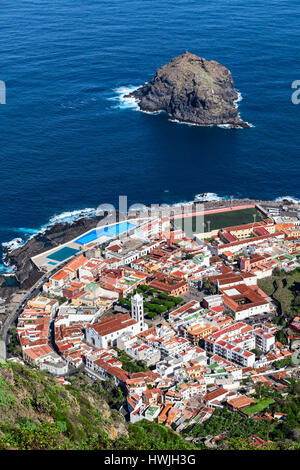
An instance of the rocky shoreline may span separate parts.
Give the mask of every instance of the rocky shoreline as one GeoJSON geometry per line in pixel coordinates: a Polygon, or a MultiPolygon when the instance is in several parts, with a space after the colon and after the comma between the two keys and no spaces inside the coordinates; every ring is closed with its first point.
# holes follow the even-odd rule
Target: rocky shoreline
{"type": "MultiPolygon", "coordinates": [[[[31,257],[67,242],[93,228],[103,219],[103,215],[102,217],[83,217],[78,219],[71,223],[58,223],[51,226],[44,232],[40,232],[31,238],[23,245],[11,251],[4,248],[4,262],[15,267],[15,272],[14,274],[21,288],[26,289],[30,288],[42,275],[42,274],[32,262],[31,257]]],[[[0,289],[0,297],[1,295],[1,287],[0,289]]]]}
{"type": "MultiPolygon", "coordinates": [[[[12,251],[4,250],[4,261],[15,267],[15,276],[18,282],[18,286],[4,287],[0,287],[0,297],[5,298],[20,289],[29,289],[43,275],[32,262],[31,258],[36,255],[67,242],[79,236],[87,231],[100,225],[105,225],[115,221],[114,215],[107,214],[103,216],[83,217],[70,223],[57,223],[44,232],[39,233],[31,238],[22,246],[12,251]]],[[[215,209],[233,206],[256,204],[263,206],[269,205],[280,208],[286,206],[291,210],[300,210],[300,204],[294,203],[288,200],[280,201],[267,201],[247,199],[236,199],[232,200],[220,200],[208,201],[204,203],[205,210],[215,209]]],[[[193,201],[188,203],[176,204],[167,207],[162,205],[157,212],[157,215],[167,213],[171,210],[174,215],[182,213],[183,210],[196,210],[197,206],[193,201]]],[[[138,215],[145,216],[150,215],[150,205],[149,210],[129,215],[129,219],[138,215]]],[[[124,219],[127,215],[117,213],[118,220],[124,219]]],[[[4,279],[3,274],[0,278],[4,279]]],[[[154,215],[153,210],[151,214],[154,215]]]]}

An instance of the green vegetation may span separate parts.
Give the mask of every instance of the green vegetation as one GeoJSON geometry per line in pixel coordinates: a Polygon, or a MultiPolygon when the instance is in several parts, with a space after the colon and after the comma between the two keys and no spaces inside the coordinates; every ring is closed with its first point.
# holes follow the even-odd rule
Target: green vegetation
{"type": "Polygon", "coordinates": [[[265,398],[265,399],[258,401],[254,404],[247,408],[243,409],[243,412],[248,415],[252,415],[257,413],[267,408],[268,408],[271,403],[274,403],[274,400],[271,398],[265,398]]]}
{"type": "Polygon", "coordinates": [[[202,288],[207,295],[213,295],[217,294],[217,289],[216,285],[208,278],[206,277],[204,278],[203,279],[202,288]]]}
{"type": "Polygon", "coordinates": [[[10,341],[7,346],[8,351],[10,354],[11,355],[20,355],[21,353],[21,348],[17,335],[17,331],[16,327],[11,327],[9,331],[10,339],[10,341]]]}
{"type": "Polygon", "coordinates": [[[161,315],[172,310],[176,308],[176,306],[180,304],[184,299],[180,297],[169,296],[168,294],[164,293],[160,293],[158,296],[154,297],[149,301],[144,302],[145,310],[148,312],[147,315],[148,318],[155,318],[156,315],[161,315]]]}
{"type": "MultiPolygon", "coordinates": [[[[70,378],[71,385],[62,386],[52,377],[47,374],[16,363],[9,363],[2,361],[0,365],[0,449],[47,449],[84,450],[115,449],[176,450],[205,448],[203,444],[195,445],[184,440],[170,429],[155,422],[141,421],[136,424],[126,424],[117,411],[124,400],[123,392],[120,387],[116,387],[112,379],[105,382],[90,382],[83,373],[70,378]]],[[[280,398],[275,401],[265,397],[257,403],[260,407],[268,401],[268,412],[284,413],[284,419],[271,421],[263,420],[258,422],[250,418],[244,418],[238,413],[230,412],[226,409],[217,409],[211,418],[204,423],[191,425],[183,431],[184,435],[199,437],[214,436],[223,434],[227,437],[218,444],[230,449],[245,449],[252,448],[250,436],[254,435],[273,442],[267,443],[261,448],[274,449],[290,448],[299,449],[300,435],[299,419],[300,415],[300,381],[289,379],[288,395],[285,399],[280,398]]]]}
{"type": "Polygon", "coordinates": [[[280,395],[274,400],[266,395],[272,395],[272,391],[266,387],[261,386],[257,394],[261,397],[255,404],[243,411],[248,413],[249,417],[242,417],[238,412],[231,412],[226,409],[217,409],[211,418],[203,423],[195,424],[190,426],[183,431],[184,434],[195,437],[205,437],[209,435],[214,436],[222,434],[226,436],[225,440],[220,441],[220,448],[245,450],[253,448],[253,443],[250,437],[254,435],[266,440],[266,444],[258,449],[300,449],[300,381],[289,379],[290,384],[287,390],[288,396],[283,398],[280,395]],[[275,412],[284,414],[282,420],[274,419],[271,421],[266,420],[256,421],[249,416],[254,412],[263,416],[267,407],[272,416],[275,412]],[[269,440],[273,442],[268,443],[269,440]]]}
{"type": "Polygon", "coordinates": [[[222,434],[225,434],[228,439],[238,437],[247,438],[254,434],[262,438],[266,438],[269,430],[269,421],[264,421],[258,422],[252,419],[247,418],[243,418],[240,414],[228,411],[229,410],[222,408],[224,409],[217,409],[214,413],[212,417],[203,423],[188,426],[182,433],[194,437],[205,437],[209,435],[214,436],[222,434]]]}
{"type": "Polygon", "coordinates": [[[255,348],[251,350],[252,353],[256,355],[256,357],[259,357],[260,354],[259,351],[255,348]]]}
{"type": "Polygon", "coordinates": [[[287,443],[267,441],[261,446],[255,446],[253,440],[249,438],[245,439],[246,438],[233,438],[226,441],[226,448],[229,450],[299,450],[300,444],[288,442],[287,443]]]}
{"type": "Polygon", "coordinates": [[[152,319],[156,318],[157,315],[162,315],[174,309],[178,305],[183,302],[184,298],[171,296],[164,292],[158,293],[157,290],[152,288],[147,285],[141,285],[135,290],[134,294],[128,294],[127,298],[123,298],[119,299],[119,304],[123,307],[129,310],[131,309],[131,297],[137,292],[144,296],[144,310],[147,318],[152,319]]]}
{"type": "Polygon", "coordinates": [[[16,400],[15,399],[14,395],[10,392],[10,389],[8,385],[4,379],[0,377],[0,407],[4,409],[4,410],[8,410],[14,405],[16,400]]]}
{"type": "Polygon", "coordinates": [[[119,301],[118,301],[121,306],[129,309],[131,306],[131,301],[125,298],[120,298],[119,301]]]}
{"type": "Polygon", "coordinates": [[[288,359],[277,360],[279,361],[274,362],[274,364],[273,364],[277,370],[283,368],[287,367],[292,365],[292,359],[290,358],[286,358],[288,359]]]}
{"type": "Polygon", "coordinates": [[[177,227],[183,229],[189,237],[196,233],[201,233],[237,225],[242,225],[252,223],[254,222],[254,215],[256,215],[256,222],[263,220],[263,215],[254,208],[247,208],[249,209],[233,210],[227,212],[208,214],[204,216],[199,216],[187,217],[183,219],[176,219],[175,222],[177,227]],[[203,228],[203,223],[205,224],[203,228]]]}
{"type": "Polygon", "coordinates": [[[123,351],[122,351],[116,347],[113,348],[118,352],[118,357],[119,359],[122,363],[122,368],[126,371],[131,373],[138,372],[142,372],[148,370],[148,367],[142,362],[144,361],[136,361],[132,359],[123,351]]]}
{"type": "Polygon", "coordinates": [[[49,293],[43,293],[43,296],[49,298],[57,300],[58,304],[60,305],[64,304],[64,303],[69,301],[69,299],[67,297],[63,296],[54,295],[48,292],[49,293]]]}
{"type": "Polygon", "coordinates": [[[129,438],[123,438],[119,444],[120,448],[129,448],[133,450],[143,450],[147,449],[162,450],[172,449],[173,450],[191,450],[205,447],[202,445],[196,446],[184,440],[179,436],[164,426],[156,423],[143,420],[134,425],[130,424],[129,427],[129,438]]]}
{"type": "Polygon", "coordinates": [[[290,320],[300,313],[300,267],[288,273],[278,269],[273,269],[273,275],[265,279],[258,280],[259,287],[270,296],[272,296],[275,300],[279,302],[282,317],[281,320],[281,324],[284,324],[284,319],[286,318],[290,320]]]}
{"type": "Polygon", "coordinates": [[[270,438],[275,441],[282,441],[285,439],[291,439],[299,444],[300,440],[300,399],[299,395],[300,389],[300,381],[295,381],[291,379],[291,384],[289,388],[289,396],[276,401],[274,404],[270,405],[271,412],[285,413],[284,420],[277,422],[276,428],[275,426],[270,434],[270,438]]]}

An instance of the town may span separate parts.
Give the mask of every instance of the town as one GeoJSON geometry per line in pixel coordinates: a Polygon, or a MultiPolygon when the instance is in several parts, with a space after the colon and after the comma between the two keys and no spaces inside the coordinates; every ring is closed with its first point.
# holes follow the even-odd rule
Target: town
{"type": "MultiPolygon", "coordinates": [[[[90,231],[62,247],[55,248],[34,257],[33,261],[44,274],[41,291],[26,302],[17,320],[15,344],[8,344],[9,361],[17,361],[48,372],[63,384],[80,372],[91,381],[110,382],[122,392],[122,403],[119,410],[125,420],[134,423],[141,420],[156,421],[184,435],[187,440],[204,443],[213,448],[226,437],[226,432],[205,434],[203,425],[223,413],[236,413],[242,421],[253,422],[252,444],[259,447],[265,443],[255,432],[255,426],[285,421],[287,414],[272,408],[278,398],[287,397],[291,386],[299,381],[300,315],[299,290],[300,272],[300,220],[297,214],[282,214],[273,209],[254,205],[215,210],[208,213],[210,230],[191,234],[185,227],[186,218],[180,216],[130,220],[90,231]],[[21,354],[13,354],[16,344],[20,345],[21,354]],[[287,288],[290,296],[287,302],[287,288]]],[[[190,214],[190,219],[196,219],[198,214],[190,214]]]]}

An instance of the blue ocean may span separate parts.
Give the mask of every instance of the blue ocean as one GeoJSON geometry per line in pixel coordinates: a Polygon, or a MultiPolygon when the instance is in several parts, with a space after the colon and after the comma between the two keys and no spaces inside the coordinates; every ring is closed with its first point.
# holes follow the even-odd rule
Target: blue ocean
{"type": "Polygon", "coordinates": [[[6,83],[6,104],[0,106],[1,159],[0,244],[16,238],[25,239],[49,223],[74,217],[82,209],[92,209],[103,203],[117,203],[119,195],[128,195],[128,203],[174,203],[193,200],[195,193],[212,192],[221,197],[244,197],[274,199],[285,196],[300,198],[299,174],[300,122],[300,106],[292,103],[292,82],[300,78],[299,34],[300,3],[293,0],[257,0],[253,2],[241,0],[46,0],[2,0],[0,8],[0,79],[6,83]],[[238,107],[241,117],[254,126],[249,129],[204,128],[171,122],[166,114],[151,115],[139,112],[132,103],[122,100],[122,95],[152,78],[157,68],[187,50],[207,59],[215,59],[230,69],[237,89],[243,95],[238,107]]]}

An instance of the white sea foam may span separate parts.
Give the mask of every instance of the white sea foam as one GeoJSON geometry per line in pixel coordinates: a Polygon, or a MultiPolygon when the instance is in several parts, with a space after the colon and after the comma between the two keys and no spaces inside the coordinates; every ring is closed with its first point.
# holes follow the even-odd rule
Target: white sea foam
{"type": "MultiPolygon", "coordinates": [[[[243,100],[243,97],[241,93],[237,90],[234,90],[237,92],[238,96],[236,100],[235,99],[234,104],[236,108],[237,110],[239,106],[239,105],[237,104],[243,100]]],[[[246,121],[244,121],[250,128],[254,128],[255,126],[252,124],[246,121]]],[[[243,129],[245,128],[241,126],[237,126],[235,128],[239,129],[243,129]]],[[[242,120],[240,113],[238,113],[239,118],[242,120]]],[[[221,127],[223,126],[218,126],[221,127]]]]}
{"type": "MultiPolygon", "coordinates": [[[[63,212],[60,214],[55,215],[50,218],[49,221],[38,229],[27,228],[21,227],[17,229],[12,229],[16,232],[23,234],[23,238],[19,237],[14,238],[10,241],[2,243],[2,247],[6,253],[10,253],[20,247],[24,245],[27,241],[31,239],[35,236],[40,233],[44,233],[52,226],[58,223],[71,223],[77,220],[82,217],[91,217],[96,215],[96,208],[87,208],[85,209],[63,212]]],[[[0,264],[0,273],[10,273],[15,270],[15,266],[10,265],[8,261],[3,260],[3,264],[0,264]]]]}
{"type": "Polygon", "coordinates": [[[129,85],[131,86],[125,86],[119,87],[114,89],[115,96],[107,98],[110,102],[111,101],[118,103],[114,106],[114,108],[121,109],[128,109],[139,110],[138,102],[137,102],[136,98],[132,97],[130,97],[126,96],[139,88],[139,87],[129,85]]]}
{"type": "MultiPolygon", "coordinates": [[[[215,193],[210,192],[205,194],[207,194],[207,195],[204,202],[218,201],[230,199],[226,196],[219,196],[215,193]]],[[[173,206],[177,207],[179,206],[188,205],[192,204],[198,201],[192,200],[188,201],[184,200],[186,201],[181,201],[170,205],[173,206]]]]}
{"type": "Polygon", "coordinates": [[[151,111],[153,112],[149,111],[143,110],[138,107],[138,111],[139,111],[145,114],[154,115],[159,115],[157,114],[165,113],[165,111],[163,110],[155,111],[151,111]]]}
{"type": "MultiPolygon", "coordinates": [[[[224,129],[244,129],[244,127],[243,126],[239,126],[228,124],[220,124],[216,126],[224,129]]],[[[255,127],[254,125],[246,121],[243,121],[251,128],[255,127]]],[[[239,116],[241,119],[240,113],[239,116]]]]}
{"type": "MultiPolygon", "coordinates": [[[[175,119],[170,118],[169,121],[172,122],[183,125],[192,126],[203,127],[205,127],[200,125],[200,124],[188,122],[182,121],[175,119]]],[[[208,126],[211,127],[213,126],[208,126]]]]}
{"type": "Polygon", "coordinates": [[[40,233],[44,233],[50,228],[54,225],[58,223],[72,223],[77,220],[83,217],[91,217],[96,215],[96,208],[86,208],[72,211],[68,211],[60,213],[61,214],[56,214],[50,218],[48,222],[37,229],[27,228],[19,228],[15,231],[22,233],[26,235],[30,235],[29,239],[33,238],[36,235],[40,233]]]}
{"type": "MultiPolygon", "coordinates": [[[[9,253],[19,248],[25,244],[25,242],[22,238],[18,237],[19,238],[15,238],[8,242],[3,242],[2,244],[2,248],[8,253],[9,253]]],[[[12,274],[16,270],[16,266],[12,265],[9,261],[4,259],[3,255],[2,264],[0,264],[0,274],[12,274]]]]}
{"type": "MultiPolygon", "coordinates": [[[[140,109],[137,98],[131,97],[126,96],[142,86],[134,86],[131,85],[127,86],[123,86],[113,89],[115,95],[106,99],[108,100],[117,103],[114,107],[116,109],[129,109],[151,115],[155,115],[166,112],[163,110],[153,112],[140,109]]],[[[214,127],[214,125],[207,126],[203,126],[199,124],[190,122],[181,121],[170,117],[169,121],[179,124],[183,124],[188,126],[207,127],[214,127]]],[[[233,126],[229,124],[222,124],[216,126],[224,129],[229,129],[233,128],[238,129],[242,129],[245,127],[239,126],[233,126]]],[[[243,97],[241,93],[237,90],[236,90],[238,97],[234,102],[234,106],[238,109],[238,103],[242,101],[243,97]]],[[[251,128],[255,126],[248,122],[245,123],[251,128]]],[[[239,112],[238,115],[242,121],[242,119],[239,112]]]]}
{"type": "Polygon", "coordinates": [[[66,222],[71,223],[78,219],[82,217],[91,217],[95,215],[96,215],[96,209],[94,208],[85,208],[85,209],[70,211],[62,212],[61,214],[55,215],[50,218],[48,223],[42,227],[39,231],[46,229],[50,226],[51,226],[57,223],[66,222]]]}
{"type": "Polygon", "coordinates": [[[210,201],[220,201],[225,199],[225,197],[221,197],[216,194],[217,193],[208,192],[205,197],[205,201],[209,202],[210,201]]]}
{"type": "Polygon", "coordinates": [[[242,96],[241,92],[240,92],[237,90],[235,90],[238,96],[236,100],[234,102],[237,109],[238,107],[238,103],[243,100],[243,96],[242,96]]]}
{"type": "Polygon", "coordinates": [[[3,242],[2,244],[3,248],[5,248],[7,252],[11,252],[20,247],[24,244],[24,240],[22,238],[18,237],[19,238],[15,238],[8,242],[3,242]]]}

